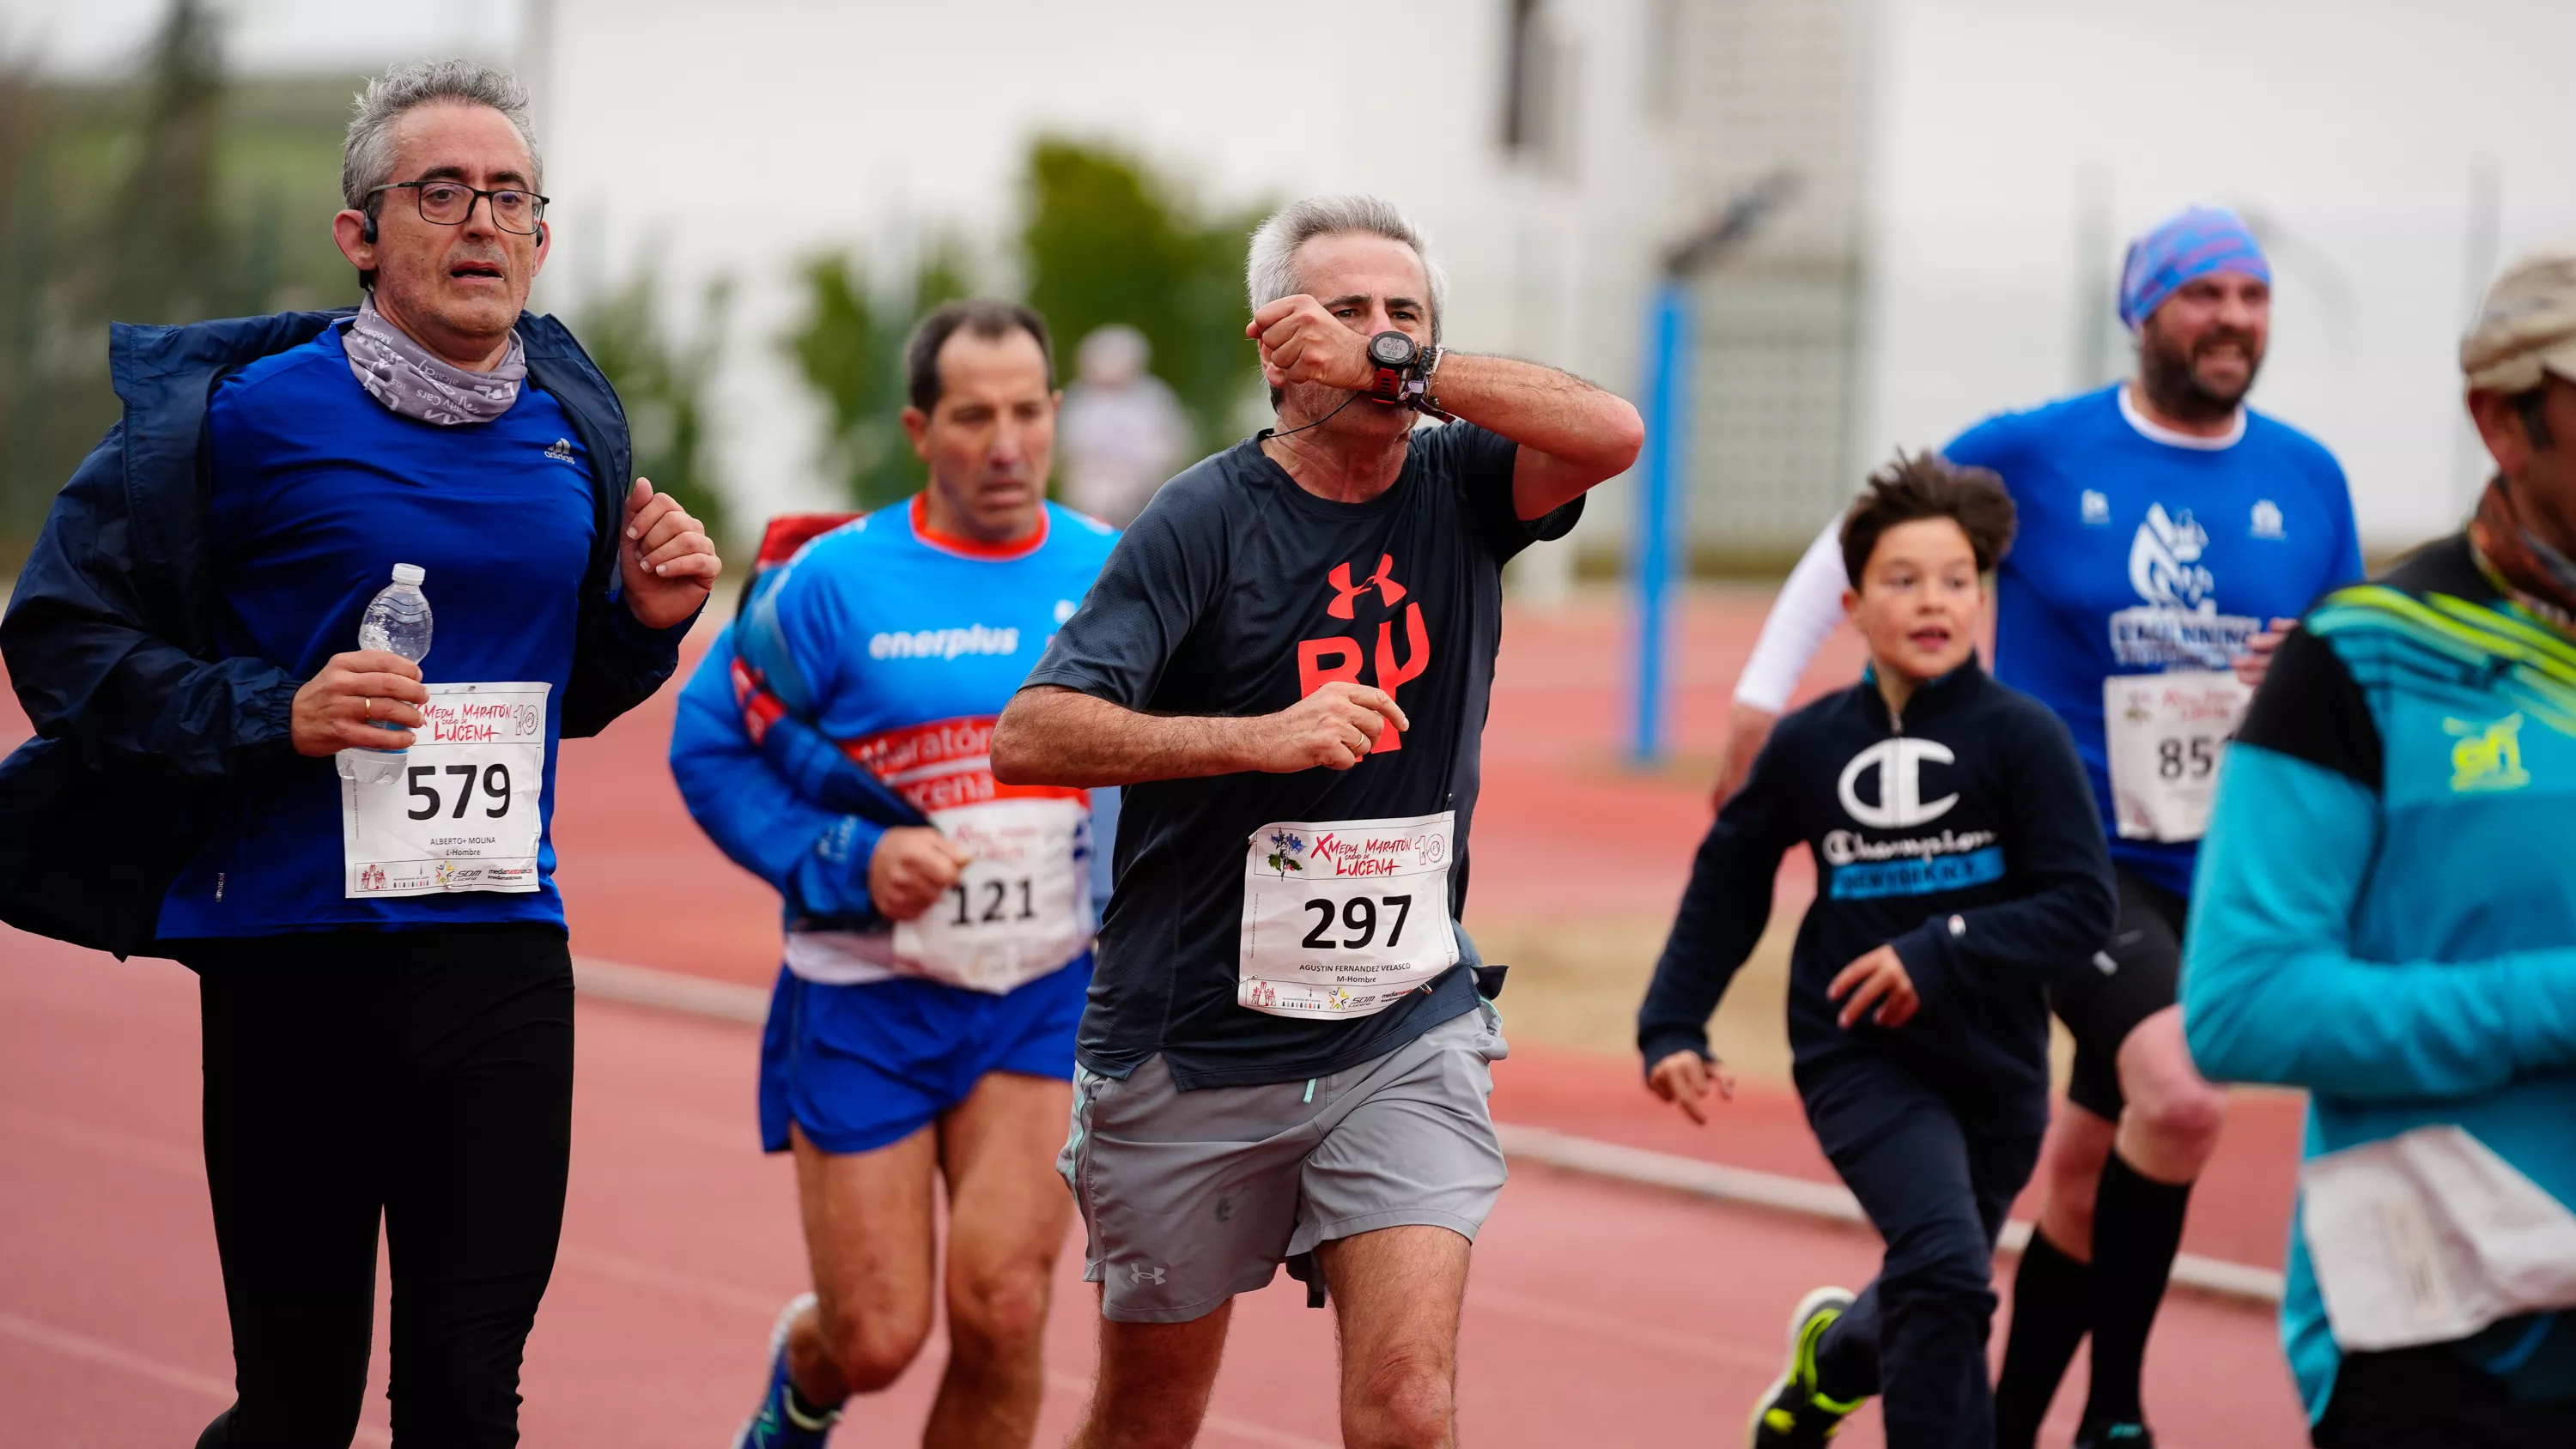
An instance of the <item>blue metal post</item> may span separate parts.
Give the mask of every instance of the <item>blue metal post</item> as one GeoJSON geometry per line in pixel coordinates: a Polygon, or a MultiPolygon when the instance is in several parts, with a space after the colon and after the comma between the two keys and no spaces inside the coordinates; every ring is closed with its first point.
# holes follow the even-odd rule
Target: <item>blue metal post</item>
{"type": "Polygon", "coordinates": [[[1665,680],[1671,577],[1685,510],[1687,488],[1689,367],[1692,316],[1686,280],[1667,276],[1653,293],[1648,330],[1648,376],[1643,485],[1636,516],[1634,567],[1638,615],[1632,759],[1639,766],[1658,766],[1664,759],[1665,680]]]}

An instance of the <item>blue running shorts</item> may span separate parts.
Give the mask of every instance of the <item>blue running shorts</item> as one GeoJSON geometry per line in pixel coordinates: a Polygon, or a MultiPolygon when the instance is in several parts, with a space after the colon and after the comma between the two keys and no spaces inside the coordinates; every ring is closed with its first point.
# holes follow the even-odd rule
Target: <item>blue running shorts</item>
{"type": "Polygon", "coordinates": [[[1087,952],[1063,968],[999,996],[912,977],[850,985],[819,985],[781,969],[764,1028],[759,1093],[760,1126],[765,1150],[780,1153],[790,1148],[790,1122],[827,1154],[856,1154],[895,1143],[960,1104],[987,1073],[1010,1072],[1070,1081],[1074,1073],[1076,1030],[1088,991],[1093,959],[1087,952]]]}

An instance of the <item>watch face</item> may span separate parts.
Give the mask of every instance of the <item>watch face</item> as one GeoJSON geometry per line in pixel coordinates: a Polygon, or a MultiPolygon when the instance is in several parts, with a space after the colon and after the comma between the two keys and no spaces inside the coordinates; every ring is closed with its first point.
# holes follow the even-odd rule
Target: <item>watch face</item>
{"type": "Polygon", "coordinates": [[[1416,352],[1415,344],[1402,332],[1389,331],[1373,335],[1368,345],[1372,360],[1383,366],[1404,366],[1412,361],[1416,352]]]}

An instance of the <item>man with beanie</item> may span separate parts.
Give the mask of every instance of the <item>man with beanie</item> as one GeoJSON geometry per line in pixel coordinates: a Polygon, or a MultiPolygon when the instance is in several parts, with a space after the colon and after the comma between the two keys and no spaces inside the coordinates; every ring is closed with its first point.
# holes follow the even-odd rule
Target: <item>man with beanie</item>
{"type": "MultiPolygon", "coordinates": [[[[2302,432],[2244,406],[2268,341],[2271,270],[2255,236],[2231,211],[2193,207],[2157,225],[2129,247],[2118,310],[2136,338],[2137,368],[2131,379],[2027,412],[2001,414],[1967,430],[1942,450],[1951,463],[1997,471],[2019,507],[2023,540],[1998,569],[1995,677],[2044,701],[2073,731],[2101,812],[2117,880],[2121,919],[2107,948],[2060,977],[2051,1002],[2078,1046],[2065,1108],[2053,1120],[2039,1163],[2040,1221],[2020,1264],[1995,1408],[1999,1449],[2029,1449],[2077,1345],[2091,1333],[2091,1388],[2076,1444],[2147,1449],[2140,1385],[2145,1345],[2178,1247],[2190,1186],[2217,1146],[2226,1099],[2194,1070],[2175,1005],[2185,918],[2221,755],[2282,627],[2327,590],[2361,576],[2349,491],[2334,457],[2302,432]]],[[[1813,652],[1840,617],[1846,570],[1830,526],[1784,586],[1739,682],[1720,798],[1737,787],[1813,652]]]]}
{"type": "Polygon", "coordinates": [[[2232,748],[2205,849],[2183,991],[2191,1050],[2213,1078],[2297,1086],[2312,1098],[2282,1315],[2288,1355],[2323,1449],[2533,1449],[2576,1440],[2576,877],[2555,845],[2576,808],[2576,249],[2526,257],[2497,280],[2462,351],[2468,409],[2497,468],[2466,530],[2416,552],[2379,581],[2330,594],[2284,641],[2232,748]]]}
{"type": "Polygon", "coordinates": [[[111,330],[110,367],[126,413],[58,496],[0,631],[12,680],[41,736],[0,767],[0,839],[45,841],[46,897],[15,871],[0,880],[0,912],[27,928],[124,953],[176,956],[201,978],[204,1152],[236,1361],[236,1401],[205,1430],[199,1449],[348,1444],[366,1391],[380,1223],[393,1261],[390,1398],[397,1442],[465,1449],[516,1444],[521,1355],[552,1269],[565,1206],[573,1076],[573,980],[549,830],[558,740],[594,734],[659,688],[721,567],[700,524],[627,470],[632,447],[612,388],[560,324],[522,309],[550,245],[525,90],[509,75],[464,61],[398,66],[359,96],[346,144],[335,240],[366,288],[357,310],[111,330]],[[435,609],[432,639],[362,642],[360,620],[389,578],[418,585],[435,609]]]}

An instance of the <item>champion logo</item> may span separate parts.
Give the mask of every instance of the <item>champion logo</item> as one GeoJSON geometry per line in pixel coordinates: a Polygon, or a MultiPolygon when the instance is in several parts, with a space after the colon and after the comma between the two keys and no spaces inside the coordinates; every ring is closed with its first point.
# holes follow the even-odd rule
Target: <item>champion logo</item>
{"type": "Polygon", "coordinates": [[[569,438],[559,438],[545,449],[545,456],[554,461],[570,462],[574,460],[573,446],[569,438]]]}

